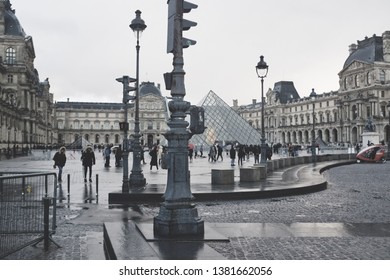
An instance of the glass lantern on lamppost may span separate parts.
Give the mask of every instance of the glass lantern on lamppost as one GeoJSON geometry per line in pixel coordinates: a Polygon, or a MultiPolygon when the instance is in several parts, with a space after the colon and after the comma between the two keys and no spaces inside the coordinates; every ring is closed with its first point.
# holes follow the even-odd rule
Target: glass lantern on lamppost
{"type": "Polygon", "coordinates": [[[315,100],[317,95],[314,90],[314,88],[313,87],[312,91],[309,96],[311,101],[312,101],[313,105],[313,110],[312,114],[313,120],[312,141],[311,146],[312,158],[312,162],[315,163],[316,161],[316,147],[315,130],[315,100]]]}
{"type": "Polygon", "coordinates": [[[262,55],[261,54],[260,59],[260,60],[256,66],[256,71],[258,76],[261,80],[261,157],[260,164],[265,165],[267,160],[266,154],[267,152],[267,148],[265,143],[266,139],[265,139],[264,118],[264,88],[263,90],[264,79],[267,75],[269,66],[267,64],[264,60],[264,56],[262,55]]]}
{"type": "Polygon", "coordinates": [[[135,118],[133,150],[133,164],[130,176],[129,183],[130,187],[144,187],[146,184],[146,180],[144,177],[141,166],[141,158],[142,148],[140,142],[140,138],[141,136],[140,131],[139,108],[139,49],[140,51],[139,39],[146,27],[145,23],[143,19],[141,19],[141,11],[137,10],[135,13],[137,17],[131,21],[130,27],[133,31],[135,35],[137,40],[136,49],[136,79],[135,106],[135,118]]]}

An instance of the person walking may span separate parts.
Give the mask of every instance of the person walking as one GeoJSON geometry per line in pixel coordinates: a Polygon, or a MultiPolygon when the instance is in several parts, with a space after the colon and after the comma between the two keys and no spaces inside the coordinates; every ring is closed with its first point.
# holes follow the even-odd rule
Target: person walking
{"type": "Polygon", "coordinates": [[[151,157],[150,166],[150,170],[152,170],[152,167],[155,166],[156,166],[157,170],[159,169],[158,166],[158,162],[157,158],[158,154],[158,146],[156,145],[154,145],[152,149],[149,153],[149,154],[151,157]]]}
{"type": "Polygon", "coordinates": [[[233,145],[231,145],[230,152],[231,166],[235,166],[236,151],[233,145]]]}
{"type": "Polygon", "coordinates": [[[141,160],[143,164],[146,164],[144,155],[145,151],[144,146],[141,146],[141,154],[140,152],[141,159],[140,162],[141,160]]]}
{"type": "Polygon", "coordinates": [[[91,146],[87,146],[85,150],[86,151],[82,151],[82,155],[81,157],[82,163],[84,170],[84,182],[87,182],[87,173],[89,169],[89,182],[92,182],[92,166],[95,165],[95,155],[93,150],[91,146]]]}
{"type": "Polygon", "coordinates": [[[194,146],[190,145],[188,147],[188,156],[191,163],[193,160],[193,154],[194,152],[193,147],[194,146]]]}
{"type": "Polygon", "coordinates": [[[119,145],[115,152],[115,165],[116,167],[120,167],[122,165],[120,164],[122,157],[122,152],[121,145],[119,145]]]}
{"type": "Polygon", "coordinates": [[[255,164],[259,164],[260,147],[259,145],[254,145],[253,150],[254,158],[254,162],[255,164]]]}
{"type": "MultiPolygon", "coordinates": [[[[271,147],[267,144],[266,145],[266,154],[267,160],[271,160],[273,154],[272,151],[271,147]]],[[[296,156],[295,154],[295,150],[294,153],[295,157],[296,156]]]]}
{"type": "Polygon", "coordinates": [[[103,154],[105,161],[105,167],[110,167],[110,159],[111,149],[109,144],[107,144],[105,150],[104,148],[103,154]]]}
{"type": "Polygon", "coordinates": [[[223,157],[222,152],[223,154],[223,149],[219,143],[217,146],[217,155],[216,162],[220,157],[221,159],[221,161],[223,161],[223,157]]]}
{"type": "Polygon", "coordinates": [[[217,151],[215,146],[213,145],[210,146],[208,157],[209,155],[208,161],[212,162],[216,162],[216,157],[217,151]]]}
{"type": "Polygon", "coordinates": [[[66,156],[65,151],[66,153],[66,149],[65,147],[61,147],[55,154],[53,158],[54,162],[53,168],[59,167],[58,168],[58,182],[62,182],[62,177],[63,167],[65,166],[66,162],[66,156]]]}
{"type": "Polygon", "coordinates": [[[242,166],[243,165],[243,161],[245,156],[245,152],[244,147],[243,145],[240,145],[238,151],[238,164],[242,166]]]}

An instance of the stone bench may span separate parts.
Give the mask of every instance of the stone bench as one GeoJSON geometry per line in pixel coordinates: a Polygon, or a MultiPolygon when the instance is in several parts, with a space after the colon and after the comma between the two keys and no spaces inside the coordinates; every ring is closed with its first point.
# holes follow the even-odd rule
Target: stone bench
{"type": "Polygon", "coordinates": [[[254,168],[251,167],[247,168],[240,168],[240,181],[243,182],[251,182],[260,181],[260,168],[254,168]]]}
{"type": "Polygon", "coordinates": [[[264,166],[259,164],[255,164],[252,168],[257,169],[259,169],[260,175],[260,179],[266,179],[267,175],[267,168],[268,170],[267,166],[264,166]]]}
{"type": "Polygon", "coordinates": [[[212,169],[211,172],[211,178],[212,184],[220,185],[229,184],[234,184],[234,169],[212,169]]]}

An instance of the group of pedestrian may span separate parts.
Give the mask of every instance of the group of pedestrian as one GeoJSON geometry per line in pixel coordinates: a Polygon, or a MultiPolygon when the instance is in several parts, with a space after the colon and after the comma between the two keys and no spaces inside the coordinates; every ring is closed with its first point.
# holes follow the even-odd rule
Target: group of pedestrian
{"type": "MultiPolygon", "coordinates": [[[[88,177],[88,181],[92,183],[92,166],[95,165],[96,161],[94,151],[92,146],[88,145],[82,152],[81,155],[81,160],[83,168],[84,182],[87,182],[87,175],[89,175],[88,177]]],[[[55,154],[53,158],[54,163],[53,168],[58,168],[58,177],[57,179],[61,184],[62,180],[63,169],[66,163],[67,158],[66,155],[66,149],[65,147],[61,147],[55,154]]]]}
{"type": "Polygon", "coordinates": [[[244,146],[242,145],[235,145],[237,146],[232,145],[229,152],[231,161],[231,166],[235,166],[235,161],[236,155],[238,158],[238,165],[243,165],[243,161],[245,158],[245,153],[244,146]]]}
{"type": "Polygon", "coordinates": [[[217,145],[211,145],[209,150],[208,159],[209,162],[217,162],[220,158],[222,162],[223,160],[223,149],[221,145],[219,144],[215,144],[217,145]]]}
{"type": "MultiPolygon", "coordinates": [[[[235,160],[237,155],[238,161],[238,165],[243,165],[243,161],[247,160],[249,159],[249,155],[251,152],[254,156],[254,164],[259,163],[259,158],[261,154],[261,146],[259,145],[251,145],[250,147],[246,145],[241,145],[237,144],[235,145],[231,145],[229,152],[230,157],[231,161],[231,166],[235,166],[235,160]]],[[[266,158],[271,161],[272,155],[272,149],[266,143],[266,158]]]]}
{"type": "MultiPolygon", "coordinates": [[[[94,150],[92,146],[88,145],[85,150],[82,151],[81,158],[83,168],[84,182],[92,182],[92,166],[95,165],[96,161],[94,150]]],[[[236,155],[238,158],[238,164],[242,166],[246,157],[249,158],[249,148],[244,145],[231,145],[230,150],[227,150],[230,156],[231,162],[231,166],[235,166],[236,155]]],[[[53,168],[58,167],[58,182],[62,182],[62,172],[66,162],[66,147],[61,147],[55,154],[53,158],[54,162],[53,168]]],[[[158,170],[161,163],[162,155],[162,148],[155,144],[149,151],[150,159],[150,171],[154,166],[158,170]]],[[[219,160],[223,161],[223,147],[219,144],[209,146],[208,162],[215,162],[219,160]]],[[[106,167],[110,167],[110,160],[112,152],[111,145],[106,145],[103,151],[104,165],[106,167]]],[[[120,168],[123,154],[121,147],[121,145],[115,149],[115,166],[120,168]]],[[[251,147],[250,151],[254,154],[255,163],[259,163],[260,147],[259,145],[251,147]]],[[[195,157],[197,157],[198,150],[195,145],[188,148],[190,161],[192,162],[193,155],[195,149],[195,157]]],[[[267,150],[267,158],[270,160],[272,156],[272,151],[269,147],[267,150]]],[[[203,145],[201,145],[199,150],[201,158],[203,156],[203,145]]],[[[144,158],[143,160],[145,165],[144,158]]]]}

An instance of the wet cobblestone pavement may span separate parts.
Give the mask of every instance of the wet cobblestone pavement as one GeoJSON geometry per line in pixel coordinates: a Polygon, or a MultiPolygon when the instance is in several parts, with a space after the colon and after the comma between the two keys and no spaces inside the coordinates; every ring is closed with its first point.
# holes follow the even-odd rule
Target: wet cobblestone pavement
{"type": "MultiPolygon", "coordinates": [[[[323,223],[364,224],[369,228],[366,233],[343,236],[287,236],[261,237],[249,232],[240,236],[229,236],[230,242],[207,242],[207,244],[228,259],[303,260],[345,260],[365,259],[369,260],[390,259],[390,232],[381,235],[370,229],[371,225],[380,224],[389,228],[390,220],[390,185],[389,180],[390,162],[383,164],[356,164],[338,167],[326,171],[324,175],[328,182],[328,189],[320,192],[302,195],[264,199],[221,201],[206,201],[197,203],[198,212],[206,223],[254,224],[273,223],[288,224],[297,223],[323,223]]],[[[158,204],[144,203],[128,209],[112,209],[106,204],[84,203],[61,204],[57,211],[58,217],[58,227],[53,239],[63,247],[59,248],[51,244],[48,252],[44,252],[40,243],[37,247],[30,246],[5,258],[12,260],[19,259],[70,260],[105,259],[102,251],[103,241],[102,234],[103,230],[102,223],[108,221],[150,221],[159,212],[158,204]]]]}

